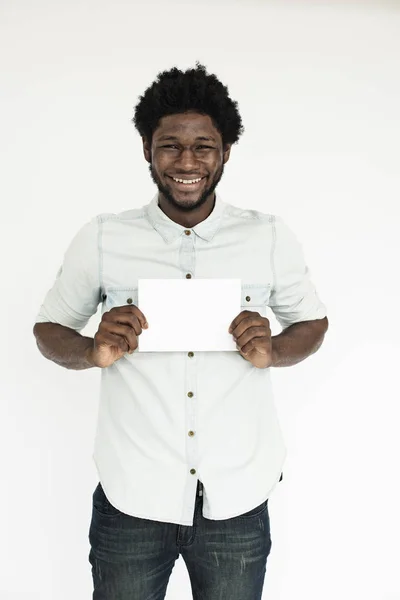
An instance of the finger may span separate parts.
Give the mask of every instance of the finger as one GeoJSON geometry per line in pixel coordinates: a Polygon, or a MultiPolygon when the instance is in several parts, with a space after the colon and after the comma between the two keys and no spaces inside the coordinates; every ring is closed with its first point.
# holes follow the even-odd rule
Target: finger
{"type": "Polygon", "coordinates": [[[236,340],[237,345],[241,348],[252,339],[258,337],[267,337],[269,332],[267,328],[263,325],[264,326],[252,326],[245,330],[243,334],[239,336],[236,340]]]}
{"type": "Polygon", "coordinates": [[[132,351],[136,349],[138,345],[136,333],[134,332],[133,328],[127,325],[122,325],[118,323],[105,321],[101,323],[99,329],[103,334],[103,332],[124,338],[128,346],[128,351],[132,351]]]}
{"type": "Polygon", "coordinates": [[[239,314],[232,322],[229,328],[229,333],[232,333],[236,327],[240,324],[242,320],[252,314],[255,314],[250,311],[245,310],[240,313],[239,314]]]}
{"type": "Polygon", "coordinates": [[[109,312],[112,313],[126,313],[135,315],[139,320],[143,328],[147,328],[148,326],[147,320],[145,316],[141,310],[135,305],[124,305],[124,306],[112,308],[109,312]]]}
{"type": "Polygon", "coordinates": [[[232,333],[233,337],[236,339],[241,335],[250,327],[255,326],[264,326],[269,323],[268,319],[261,317],[259,313],[253,312],[248,312],[248,315],[244,316],[233,330],[232,333]]]}
{"type": "Polygon", "coordinates": [[[112,312],[112,310],[107,313],[103,313],[102,321],[109,323],[117,323],[125,325],[130,327],[134,330],[136,335],[140,335],[142,332],[142,326],[138,318],[135,314],[120,312],[112,312]]]}
{"type": "Polygon", "coordinates": [[[252,338],[249,342],[242,347],[240,351],[244,354],[247,354],[251,351],[255,349],[261,354],[267,355],[270,351],[270,336],[264,336],[262,337],[256,337],[252,338]]]}
{"type": "Polygon", "coordinates": [[[111,333],[105,332],[98,332],[95,336],[95,344],[98,346],[107,345],[105,346],[116,347],[124,353],[129,352],[129,346],[125,338],[111,333]]]}

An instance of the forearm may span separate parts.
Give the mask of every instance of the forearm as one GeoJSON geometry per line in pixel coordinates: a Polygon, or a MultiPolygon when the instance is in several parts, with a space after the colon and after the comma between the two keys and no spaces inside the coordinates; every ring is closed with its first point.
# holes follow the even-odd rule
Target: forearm
{"type": "Polygon", "coordinates": [[[77,370],[90,369],[93,365],[87,358],[89,352],[93,347],[93,338],[83,336],[77,332],[71,329],[58,324],[50,323],[37,323],[33,330],[39,350],[44,357],[68,369],[77,370]]]}
{"type": "Polygon", "coordinates": [[[314,353],[318,350],[322,343],[326,332],[328,328],[328,320],[325,318],[312,321],[306,321],[294,324],[276,336],[272,336],[272,367],[283,367],[295,365],[314,353]]]}

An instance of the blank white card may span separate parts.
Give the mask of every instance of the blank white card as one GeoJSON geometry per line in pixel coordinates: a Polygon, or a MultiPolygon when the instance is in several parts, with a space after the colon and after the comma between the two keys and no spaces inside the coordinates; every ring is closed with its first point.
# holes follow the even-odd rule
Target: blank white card
{"type": "Polygon", "coordinates": [[[237,351],[236,344],[228,330],[232,321],[241,311],[241,279],[138,279],[138,306],[145,316],[149,325],[148,329],[144,329],[138,339],[138,352],[201,351],[237,351]]]}

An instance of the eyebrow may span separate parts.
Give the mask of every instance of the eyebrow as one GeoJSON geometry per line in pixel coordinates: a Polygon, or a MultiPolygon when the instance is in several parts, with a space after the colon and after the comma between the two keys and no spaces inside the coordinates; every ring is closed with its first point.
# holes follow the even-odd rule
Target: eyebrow
{"type": "MultiPolygon", "coordinates": [[[[180,139],[176,136],[168,135],[164,135],[157,139],[157,141],[175,140],[179,140],[180,139]]],[[[195,141],[199,140],[204,141],[212,141],[216,143],[216,139],[211,136],[197,136],[195,141]]]]}

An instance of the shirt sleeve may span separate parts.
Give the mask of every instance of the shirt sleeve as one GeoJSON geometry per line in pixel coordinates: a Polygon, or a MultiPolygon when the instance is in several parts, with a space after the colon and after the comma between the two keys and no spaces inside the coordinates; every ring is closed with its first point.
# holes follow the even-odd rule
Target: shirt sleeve
{"type": "Polygon", "coordinates": [[[274,279],[270,297],[269,305],[280,325],[284,329],[295,323],[310,320],[321,319],[327,316],[326,306],[322,303],[310,278],[310,273],[305,261],[302,247],[293,232],[284,222],[281,217],[275,216],[273,228],[272,269],[274,279]]]}
{"type": "Polygon", "coordinates": [[[65,254],[62,266],[58,270],[55,281],[52,287],[47,293],[36,319],[36,323],[51,322],[62,325],[80,332],[88,322],[91,316],[96,313],[100,300],[99,260],[98,251],[98,221],[97,216],[82,227],[74,237],[65,254]]]}

